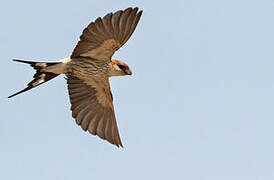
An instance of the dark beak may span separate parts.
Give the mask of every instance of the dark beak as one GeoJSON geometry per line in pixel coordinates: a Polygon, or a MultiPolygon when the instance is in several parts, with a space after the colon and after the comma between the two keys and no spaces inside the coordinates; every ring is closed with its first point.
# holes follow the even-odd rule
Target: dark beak
{"type": "Polygon", "coordinates": [[[127,69],[129,70],[125,70],[125,73],[128,75],[132,75],[132,74],[131,70],[127,69]]]}

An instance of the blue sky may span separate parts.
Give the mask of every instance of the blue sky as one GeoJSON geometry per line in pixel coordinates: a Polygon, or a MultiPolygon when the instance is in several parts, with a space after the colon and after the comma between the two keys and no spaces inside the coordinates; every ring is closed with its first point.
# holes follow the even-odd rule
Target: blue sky
{"type": "Polygon", "coordinates": [[[1,65],[0,79],[2,84],[0,105],[2,117],[0,123],[0,166],[1,170],[0,179],[54,179],[58,180],[89,179],[130,179],[134,180],[145,179],[230,180],[272,180],[274,176],[274,112],[274,84],[273,80],[274,54],[274,0],[238,0],[222,1],[214,0],[134,1],[89,1],[85,0],[73,1],[27,1],[11,0],[1,3],[0,9],[1,31],[0,35],[1,65]],[[145,11],[130,41],[113,56],[129,64],[133,72],[133,76],[111,78],[111,82],[117,119],[122,141],[125,147],[120,149],[96,137],[82,131],[71,116],[69,100],[65,80],[59,77],[39,87],[12,99],[6,99],[9,95],[25,87],[32,77],[34,71],[27,65],[12,62],[12,58],[20,58],[28,60],[55,61],[70,55],[84,28],[93,20],[110,12],[136,6],[145,11]]]}

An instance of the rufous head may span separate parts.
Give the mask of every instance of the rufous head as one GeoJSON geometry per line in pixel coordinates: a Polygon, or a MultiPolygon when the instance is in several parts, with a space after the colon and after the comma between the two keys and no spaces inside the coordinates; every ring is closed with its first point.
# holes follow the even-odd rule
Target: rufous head
{"type": "Polygon", "coordinates": [[[110,76],[117,76],[132,75],[132,73],[129,67],[126,63],[123,62],[118,60],[112,60],[111,65],[110,76]]]}

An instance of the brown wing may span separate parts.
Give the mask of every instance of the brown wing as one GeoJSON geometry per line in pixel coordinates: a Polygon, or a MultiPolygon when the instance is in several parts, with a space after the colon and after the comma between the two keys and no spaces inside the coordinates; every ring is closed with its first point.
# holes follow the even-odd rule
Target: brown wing
{"type": "Polygon", "coordinates": [[[84,30],[77,45],[72,53],[71,58],[79,57],[80,56],[85,57],[89,57],[100,60],[109,61],[116,50],[117,50],[126,43],[134,31],[137,25],[142,14],[142,10],[138,12],[138,8],[126,8],[128,9],[118,11],[114,13],[110,13],[102,18],[97,18],[95,22],[90,23],[84,30]]]}
{"type": "Polygon", "coordinates": [[[72,116],[76,119],[76,123],[81,126],[84,131],[88,130],[91,134],[96,135],[103,139],[105,139],[114,145],[123,147],[120,138],[116,121],[112,100],[112,95],[110,89],[109,82],[107,78],[98,80],[95,79],[83,80],[73,76],[68,76],[67,81],[70,99],[71,104],[72,116]]]}

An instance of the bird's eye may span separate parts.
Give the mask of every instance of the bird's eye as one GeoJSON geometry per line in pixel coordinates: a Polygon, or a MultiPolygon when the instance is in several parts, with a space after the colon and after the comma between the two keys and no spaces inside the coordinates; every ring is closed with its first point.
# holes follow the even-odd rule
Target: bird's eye
{"type": "Polygon", "coordinates": [[[121,70],[125,71],[126,69],[127,68],[123,65],[119,64],[118,66],[121,70]]]}

